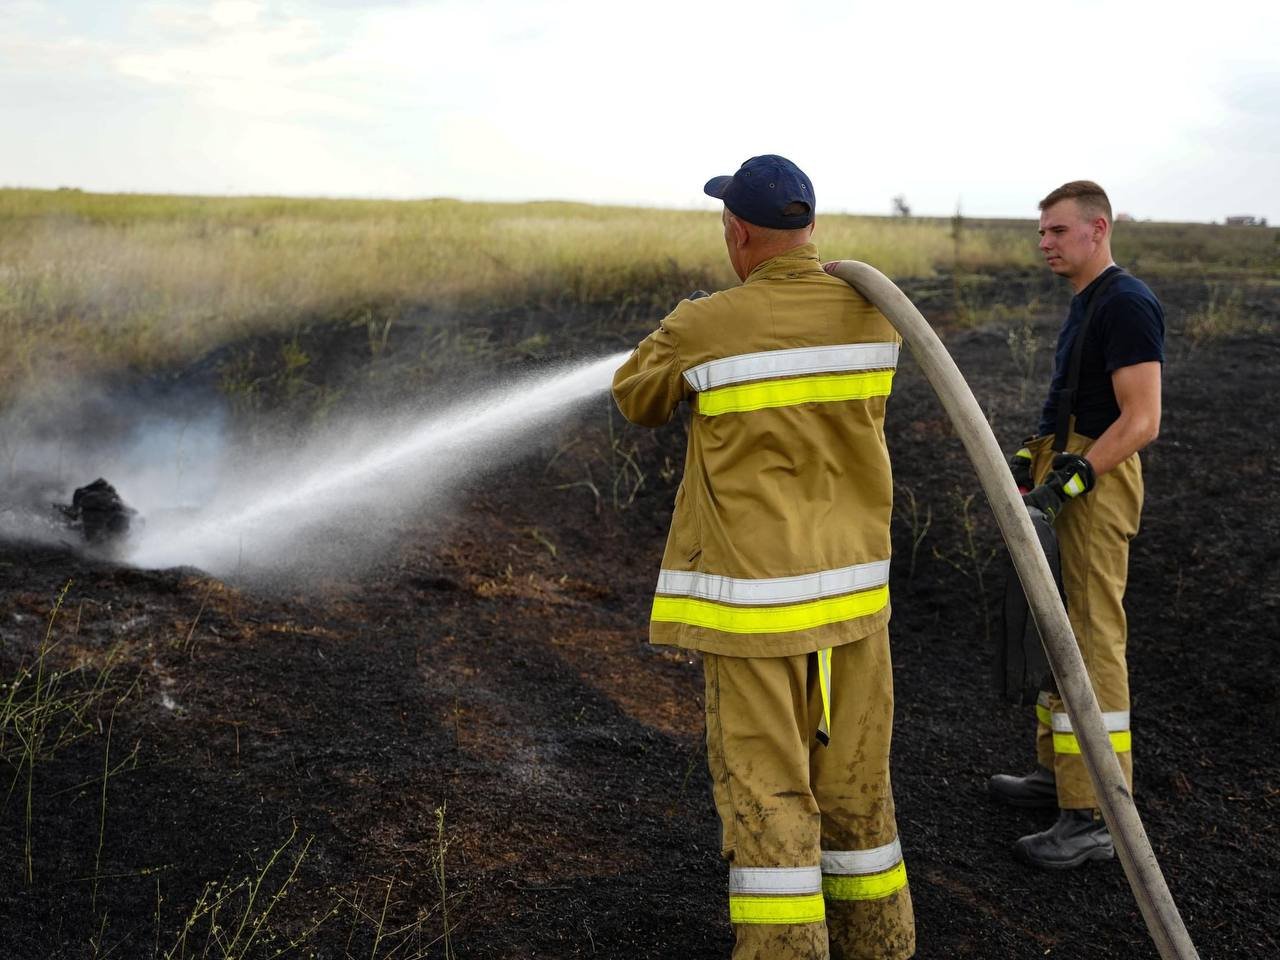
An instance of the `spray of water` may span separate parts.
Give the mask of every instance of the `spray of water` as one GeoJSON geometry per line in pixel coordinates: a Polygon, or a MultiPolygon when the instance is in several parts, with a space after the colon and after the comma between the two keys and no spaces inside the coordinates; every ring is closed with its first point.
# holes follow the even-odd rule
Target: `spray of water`
{"type": "Polygon", "coordinates": [[[159,489],[149,479],[155,468],[150,463],[118,463],[120,472],[109,477],[126,501],[139,510],[145,520],[126,545],[125,560],[142,567],[195,566],[220,576],[279,576],[291,580],[310,572],[348,569],[386,546],[397,530],[424,510],[446,510],[450,497],[470,478],[520,457],[547,437],[547,430],[577,405],[606,391],[614,371],[627,357],[626,352],[461,399],[444,410],[352,423],[276,456],[247,461],[228,448],[212,460],[187,465],[187,471],[206,480],[193,498],[189,482],[181,497],[159,489]]]}

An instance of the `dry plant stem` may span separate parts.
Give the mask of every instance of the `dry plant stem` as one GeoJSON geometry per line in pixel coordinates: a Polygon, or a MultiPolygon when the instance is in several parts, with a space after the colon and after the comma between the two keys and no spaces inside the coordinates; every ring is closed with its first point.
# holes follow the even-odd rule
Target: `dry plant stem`
{"type": "MultiPolygon", "coordinates": [[[[556,485],[553,489],[560,490],[566,490],[581,486],[586,488],[593,494],[594,502],[594,513],[599,515],[601,508],[602,497],[598,488],[589,478],[588,480],[577,481],[565,484],[556,485]]],[[[590,477],[589,468],[587,468],[588,478],[590,477]]]]}
{"type": "Polygon", "coordinates": [[[91,897],[91,910],[96,913],[96,902],[100,873],[101,857],[104,844],[105,830],[105,820],[107,805],[107,786],[110,773],[110,748],[116,710],[118,702],[112,709],[106,733],[106,743],[104,752],[103,771],[100,796],[99,827],[98,843],[95,855],[94,872],[91,897]]]}
{"type": "Polygon", "coordinates": [[[216,581],[210,578],[202,598],[200,605],[184,640],[181,648],[183,652],[190,652],[193,637],[200,618],[206,606],[216,581]]]}
{"type": "Polygon", "coordinates": [[[908,576],[908,580],[914,580],[919,548],[931,527],[932,519],[932,505],[927,505],[923,519],[920,515],[919,504],[913,490],[906,486],[903,491],[908,502],[908,506],[906,510],[897,507],[897,514],[906,521],[910,527],[911,547],[908,576]]]}
{"type": "MultiPolygon", "coordinates": [[[[174,945],[163,957],[168,960],[187,956],[187,940],[198,922],[207,919],[209,926],[201,956],[208,956],[211,949],[216,949],[222,957],[241,957],[246,955],[263,930],[272,912],[293,882],[314,838],[308,838],[292,864],[290,871],[260,913],[255,913],[255,904],[268,875],[284,852],[298,835],[296,822],[289,836],[270,856],[262,868],[252,877],[230,886],[213,881],[208,883],[190,912],[174,945]],[[242,890],[246,893],[246,902],[239,912],[234,931],[228,941],[219,922],[220,914],[242,890]]],[[[300,939],[271,955],[275,958],[298,945],[300,939]]]]}
{"type": "Polygon", "coordinates": [[[66,596],[74,581],[69,579],[59,593],[52,608],[46,631],[39,650],[35,691],[30,714],[30,726],[24,739],[25,753],[24,757],[27,768],[24,851],[26,868],[26,879],[28,884],[33,883],[32,832],[34,766],[46,733],[50,710],[44,680],[46,654],[51,648],[50,642],[55,622],[66,596]],[[46,698],[45,703],[41,702],[42,693],[46,698]]]}
{"type": "Polygon", "coordinates": [[[446,805],[443,804],[435,810],[437,828],[435,862],[435,872],[441,900],[443,931],[444,953],[446,960],[454,960],[456,955],[452,947],[448,912],[445,856],[448,845],[445,836],[445,821],[446,805]]]}
{"type": "Polygon", "coordinates": [[[614,422],[614,408],[611,403],[608,410],[608,433],[611,455],[611,468],[613,473],[612,498],[614,509],[620,511],[630,506],[634,501],[645,480],[645,475],[634,458],[639,451],[634,442],[629,449],[623,448],[622,439],[615,435],[614,422]],[[620,495],[623,489],[627,489],[625,499],[620,495]]]}
{"type": "Polygon", "coordinates": [[[950,417],[973,462],[1009,548],[1045,646],[1061,696],[1067,708],[1096,795],[1128,879],[1151,936],[1163,960],[1194,960],[1198,955],[1165,882],[1113,750],[1075,638],[1042,549],[989,424],[950,355],[911,301],[875,267],[845,260],[832,270],[877,306],[903,336],[950,417]]]}
{"type": "Polygon", "coordinates": [[[992,548],[985,556],[981,555],[974,535],[978,525],[970,510],[976,495],[961,496],[958,492],[954,495],[960,504],[964,542],[960,552],[962,563],[934,548],[935,557],[943,560],[964,576],[974,580],[982,617],[984,644],[989,647],[991,639],[990,628],[991,621],[989,600],[985,586],[985,571],[996,555],[996,548],[992,548]]]}
{"type": "Polygon", "coordinates": [[[371,956],[371,960],[377,960],[379,950],[384,933],[386,917],[392,890],[394,883],[394,878],[388,880],[381,912],[379,917],[371,956]]]}
{"type": "Polygon", "coordinates": [[[1010,329],[1006,337],[1006,342],[1019,376],[1019,403],[1024,403],[1035,376],[1036,361],[1041,342],[1039,337],[1035,332],[1031,319],[1031,312],[1039,303],[1029,304],[1020,324],[1010,329]]]}

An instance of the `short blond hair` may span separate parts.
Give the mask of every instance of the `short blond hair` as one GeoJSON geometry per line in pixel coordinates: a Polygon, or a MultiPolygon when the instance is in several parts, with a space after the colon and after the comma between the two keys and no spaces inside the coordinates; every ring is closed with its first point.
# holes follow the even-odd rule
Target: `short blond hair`
{"type": "Polygon", "coordinates": [[[1103,216],[1109,224],[1113,222],[1112,209],[1108,196],[1101,186],[1092,181],[1080,180],[1066,183],[1053,190],[1039,202],[1039,209],[1043,211],[1064,200],[1075,200],[1083,212],[1092,216],[1103,216]]]}

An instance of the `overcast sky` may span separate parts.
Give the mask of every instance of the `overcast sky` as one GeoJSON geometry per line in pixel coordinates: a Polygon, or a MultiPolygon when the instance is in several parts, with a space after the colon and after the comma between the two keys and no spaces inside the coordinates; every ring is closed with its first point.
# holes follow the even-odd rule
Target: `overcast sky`
{"type": "Polygon", "coordinates": [[[761,152],[786,153],[813,177],[820,211],[888,213],[893,195],[903,194],[916,213],[1033,217],[1037,198],[1066,179],[1091,178],[1105,185],[1117,210],[1142,218],[1208,221],[1243,212],[1280,220],[1280,4],[1226,0],[1203,3],[1061,0],[1057,2],[854,2],[802,4],[669,0],[637,2],[254,0],[0,0],[0,185],[157,192],[576,200],[685,207],[714,206],[700,194],[702,182],[761,152]]]}

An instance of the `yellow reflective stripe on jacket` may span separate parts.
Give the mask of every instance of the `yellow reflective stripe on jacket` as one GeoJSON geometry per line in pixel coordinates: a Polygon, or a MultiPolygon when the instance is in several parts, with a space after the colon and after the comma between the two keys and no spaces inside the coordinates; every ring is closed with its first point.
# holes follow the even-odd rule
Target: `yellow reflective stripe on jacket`
{"type": "Polygon", "coordinates": [[[894,373],[891,369],[873,372],[839,375],[821,375],[743,384],[716,389],[698,395],[697,413],[706,416],[798,405],[813,402],[832,402],[890,395],[894,373]]]}
{"type": "Polygon", "coordinates": [[[711,360],[685,370],[682,376],[690,388],[699,393],[739,383],[813,375],[896,368],[900,347],[898,341],[888,341],[777,349],[737,355],[711,360]]]}
{"type": "Polygon", "coordinates": [[[881,560],[794,576],[774,578],[734,578],[705,572],[661,569],[655,593],[661,595],[680,595],[732,605],[772,605],[789,604],[852,593],[887,584],[889,579],[890,560],[881,560]]]}
{"type": "Polygon", "coordinates": [[[655,596],[651,619],[660,622],[683,623],[717,630],[728,633],[749,634],[782,633],[807,629],[870,615],[883,610],[888,604],[889,595],[887,586],[839,597],[827,598],[796,604],[766,607],[734,607],[689,597],[655,596]]]}
{"type": "Polygon", "coordinates": [[[730,919],[732,923],[751,924],[798,924],[822,922],[825,918],[825,904],[822,892],[795,896],[746,896],[730,895],[729,904],[730,919]]]}

